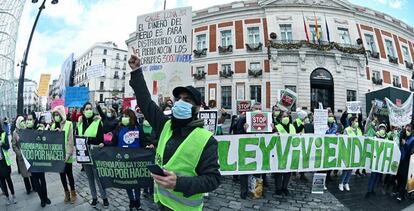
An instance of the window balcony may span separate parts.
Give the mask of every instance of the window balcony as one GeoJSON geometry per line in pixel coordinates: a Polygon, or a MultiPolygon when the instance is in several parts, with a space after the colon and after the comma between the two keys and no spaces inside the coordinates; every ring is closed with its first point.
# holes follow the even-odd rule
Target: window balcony
{"type": "Polygon", "coordinates": [[[200,72],[193,74],[194,79],[197,80],[201,80],[205,79],[206,72],[202,71],[203,72],[200,72]]]}
{"type": "Polygon", "coordinates": [[[397,82],[393,82],[393,86],[396,87],[401,88],[401,83],[397,82]]]}
{"type": "Polygon", "coordinates": [[[119,75],[114,75],[114,79],[119,79],[119,75]]]}
{"type": "Polygon", "coordinates": [[[405,65],[407,69],[413,70],[413,63],[406,61],[405,60],[405,65]]]}
{"type": "Polygon", "coordinates": [[[233,46],[231,45],[227,45],[229,46],[218,46],[219,52],[221,54],[225,54],[232,53],[233,51],[233,46]]]}
{"type": "Polygon", "coordinates": [[[256,78],[262,75],[263,75],[263,70],[261,69],[255,69],[251,70],[253,69],[248,69],[248,75],[256,78]]]}
{"type": "Polygon", "coordinates": [[[410,85],[410,89],[409,87],[410,91],[414,92],[414,86],[412,85],[410,85]]]}
{"type": "Polygon", "coordinates": [[[380,57],[379,52],[372,52],[369,50],[365,51],[367,52],[368,56],[372,58],[379,59],[379,55],[380,57]]]}
{"type": "Polygon", "coordinates": [[[199,49],[193,50],[194,56],[194,57],[198,58],[206,56],[207,52],[208,49],[206,48],[202,48],[204,49],[199,49]]]}
{"type": "Polygon", "coordinates": [[[260,41],[259,43],[247,44],[247,43],[245,44],[247,51],[252,52],[262,51],[262,47],[263,45],[260,41]]]}
{"type": "Polygon", "coordinates": [[[233,76],[232,75],[235,73],[233,71],[229,70],[222,70],[224,71],[220,71],[220,77],[228,78],[233,76]]]}
{"type": "Polygon", "coordinates": [[[378,85],[382,85],[383,81],[383,80],[379,78],[374,78],[373,76],[372,80],[373,84],[378,85]]]}
{"type": "Polygon", "coordinates": [[[398,64],[398,58],[396,57],[392,57],[394,56],[387,55],[389,62],[394,64],[398,64]]]}

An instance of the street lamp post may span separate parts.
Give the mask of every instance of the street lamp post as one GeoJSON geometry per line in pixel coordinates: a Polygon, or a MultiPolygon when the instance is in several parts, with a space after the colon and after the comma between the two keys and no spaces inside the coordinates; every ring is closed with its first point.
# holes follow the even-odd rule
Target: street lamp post
{"type": "MultiPolygon", "coordinates": [[[[37,23],[42,11],[45,7],[46,0],[43,0],[43,1],[40,7],[30,34],[27,46],[24,55],[23,60],[21,63],[21,67],[18,85],[17,107],[17,114],[19,115],[23,114],[23,93],[25,76],[25,72],[27,64],[27,60],[30,48],[31,43],[35,29],[37,25],[37,23]]],[[[59,0],[52,0],[51,4],[57,4],[59,0]]],[[[37,3],[38,0],[32,0],[32,3],[37,3]]]]}

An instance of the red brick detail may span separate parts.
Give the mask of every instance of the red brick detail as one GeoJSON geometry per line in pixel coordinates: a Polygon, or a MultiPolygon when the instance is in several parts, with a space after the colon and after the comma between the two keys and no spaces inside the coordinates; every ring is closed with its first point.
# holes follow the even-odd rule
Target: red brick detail
{"type": "Polygon", "coordinates": [[[356,26],[358,30],[359,38],[363,39],[362,38],[361,29],[360,30],[359,24],[356,24],[356,26]]]}
{"type": "Polygon", "coordinates": [[[261,19],[260,18],[257,18],[253,19],[248,19],[244,20],[244,23],[247,24],[254,24],[262,22],[261,21],[261,19]]]}
{"type": "Polygon", "coordinates": [[[377,40],[379,47],[381,58],[385,59],[387,58],[386,56],[385,47],[384,49],[384,44],[380,30],[375,28],[375,32],[377,40]]]}
{"type": "Polygon", "coordinates": [[[360,27],[363,31],[364,30],[374,32],[373,28],[369,26],[366,26],[361,24],[360,27]]]}
{"type": "Polygon", "coordinates": [[[263,26],[264,36],[265,46],[267,47],[268,42],[269,38],[268,29],[267,23],[267,19],[265,18],[261,19],[263,20],[263,26]]]}
{"type": "Polygon", "coordinates": [[[403,88],[408,88],[408,81],[406,76],[401,76],[401,80],[402,84],[401,82],[403,88]]]}
{"type": "Polygon", "coordinates": [[[264,69],[265,71],[263,72],[270,72],[270,65],[269,60],[264,60],[264,69]]]}
{"type": "Polygon", "coordinates": [[[217,75],[218,73],[218,64],[216,63],[211,63],[213,64],[208,64],[208,75],[217,75]]]}
{"type": "Polygon", "coordinates": [[[370,71],[369,67],[367,65],[366,70],[367,80],[371,80],[370,71]]]}
{"type": "Polygon", "coordinates": [[[246,73],[246,61],[235,61],[235,73],[246,73]]]}
{"type": "Polygon", "coordinates": [[[414,61],[414,49],[412,44],[409,40],[408,42],[409,48],[411,55],[411,61],[414,61]]]}
{"type": "Polygon", "coordinates": [[[408,44],[406,39],[405,39],[401,37],[399,37],[399,41],[405,44],[408,44]]]}
{"type": "Polygon", "coordinates": [[[209,101],[211,98],[210,93],[210,89],[215,89],[215,94],[214,98],[216,101],[217,97],[217,84],[215,83],[210,83],[212,84],[208,84],[208,91],[207,89],[208,93],[209,99],[208,97],[209,101]]]}
{"type": "Polygon", "coordinates": [[[396,46],[398,57],[398,59],[400,64],[404,64],[402,53],[401,46],[399,42],[398,37],[395,35],[393,35],[394,41],[396,46]]]}
{"type": "Polygon", "coordinates": [[[212,52],[216,52],[216,30],[217,26],[215,25],[210,25],[209,38],[209,51],[212,52]]]}
{"type": "Polygon", "coordinates": [[[220,23],[218,24],[218,28],[226,27],[231,26],[233,26],[233,21],[229,22],[220,23]]]}
{"type": "Polygon", "coordinates": [[[383,70],[383,77],[384,83],[392,84],[391,83],[390,72],[385,70],[383,70]]]}
{"type": "Polygon", "coordinates": [[[270,105],[271,93],[271,89],[270,82],[266,82],[266,108],[270,108],[270,107],[271,103],[270,105]]]}
{"type": "Polygon", "coordinates": [[[382,30],[381,29],[382,34],[389,37],[392,37],[392,34],[386,31],[382,30]]]}
{"type": "Polygon", "coordinates": [[[235,21],[235,27],[236,43],[236,49],[243,49],[244,47],[244,43],[243,36],[244,38],[243,31],[243,23],[240,19],[240,21],[235,21]]]}
{"type": "Polygon", "coordinates": [[[204,27],[199,27],[194,29],[194,31],[195,33],[208,30],[208,26],[202,26],[204,27]]]}

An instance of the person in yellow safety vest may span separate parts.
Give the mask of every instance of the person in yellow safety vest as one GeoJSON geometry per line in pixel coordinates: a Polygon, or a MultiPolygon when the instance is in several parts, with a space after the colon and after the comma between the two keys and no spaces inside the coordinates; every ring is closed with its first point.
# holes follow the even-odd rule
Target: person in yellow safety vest
{"type": "Polygon", "coordinates": [[[0,122],[0,177],[0,185],[3,192],[6,197],[6,204],[8,205],[17,203],[15,195],[14,186],[11,177],[11,169],[12,161],[10,157],[9,151],[10,147],[8,138],[6,132],[5,132],[2,124],[0,122]],[[9,195],[9,191],[7,190],[10,190],[11,196],[9,195]]]}
{"type": "MultiPolygon", "coordinates": [[[[291,119],[288,112],[284,111],[279,114],[278,121],[280,123],[276,125],[276,131],[279,135],[283,135],[292,134],[290,135],[296,134],[296,130],[295,127],[291,123],[291,119]]],[[[280,195],[284,194],[284,195],[288,196],[289,192],[287,188],[290,180],[291,174],[290,172],[286,173],[275,173],[274,176],[276,189],[275,187],[275,194],[280,195]]]]}
{"type": "MultiPolygon", "coordinates": [[[[344,135],[351,136],[362,136],[362,132],[360,128],[359,129],[358,117],[354,116],[353,116],[349,119],[350,121],[350,126],[344,129],[344,135]]],[[[352,172],[352,170],[343,170],[339,186],[338,187],[340,191],[344,191],[344,189],[348,191],[350,191],[349,182],[352,172]]]]}
{"type": "MultiPolygon", "coordinates": [[[[97,146],[102,147],[104,146],[103,139],[103,124],[100,118],[96,117],[92,109],[92,104],[88,102],[83,105],[81,111],[83,115],[79,117],[77,125],[76,136],[88,137],[87,144],[93,148],[97,146]]],[[[98,175],[96,168],[94,168],[92,164],[83,164],[84,169],[88,179],[89,187],[91,192],[92,200],[90,203],[92,207],[96,207],[98,202],[95,181],[98,185],[101,197],[103,200],[103,205],[105,208],[109,207],[109,202],[107,198],[106,190],[102,186],[99,180],[98,175]]]]}
{"type": "MultiPolygon", "coordinates": [[[[295,120],[292,124],[295,128],[296,132],[300,134],[304,134],[305,132],[305,126],[308,115],[306,111],[303,110],[298,108],[297,111],[297,117],[295,120]]],[[[300,180],[306,182],[308,182],[308,180],[304,173],[305,172],[300,172],[300,180]]],[[[292,172],[293,176],[296,177],[296,172],[292,172]]],[[[306,132],[308,132],[307,130],[306,132]]]]}
{"type": "Polygon", "coordinates": [[[201,105],[201,94],[198,90],[191,86],[183,87],[176,87],[173,91],[173,96],[177,99],[172,108],[172,116],[171,120],[163,114],[162,110],[152,101],[151,96],[146,84],[142,70],[140,67],[140,60],[137,56],[132,55],[128,62],[132,70],[131,75],[130,85],[134,91],[137,99],[137,104],[141,109],[141,111],[159,137],[155,161],[164,171],[165,176],[151,174],[155,181],[154,194],[154,201],[159,204],[161,210],[180,210],[178,211],[202,210],[203,206],[203,193],[211,192],[219,186],[221,176],[219,171],[218,156],[218,144],[212,133],[203,128],[204,120],[196,119],[201,105]]]}
{"type": "Polygon", "coordinates": [[[73,123],[67,120],[66,117],[65,110],[64,106],[56,106],[52,112],[53,122],[50,129],[52,131],[60,131],[64,132],[65,152],[65,165],[64,172],[60,172],[60,177],[64,190],[64,202],[67,203],[69,202],[73,204],[75,203],[77,196],[76,197],[75,184],[73,174],[73,168],[72,164],[74,160],[74,152],[75,148],[74,146],[73,127],[73,123]],[[68,187],[68,182],[69,180],[70,193],[68,187]]]}

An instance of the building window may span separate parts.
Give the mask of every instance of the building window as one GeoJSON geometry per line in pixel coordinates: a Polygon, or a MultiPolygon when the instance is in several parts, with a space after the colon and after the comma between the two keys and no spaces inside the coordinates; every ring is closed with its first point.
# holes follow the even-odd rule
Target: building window
{"type": "Polygon", "coordinates": [[[249,42],[248,44],[254,45],[258,45],[260,41],[260,36],[259,27],[249,27],[247,28],[248,36],[248,42],[249,42]]]}
{"type": "Polygon", "coordinates": [[[260,62],[251,62],[250,65],[250,70],[261,70],[262,69],[261,66],[260,62]]]}
{"type": "Polygon", "coordinates": [[[107,49],[104,49],[103,52],[104,55],[107,55],[107,49]]]}
{"type": "Polygon", "coordinates": [[[280,24],[281,38],[282,42],[291,42],[293,40],[292,37],[292,28],[291,24],[280,24]]]}
{"type": "Polygon", "coordinates": [[[104,82],[102,80],[100,83],[100,90],[104,90],[104,82]]]}
{"type": "Polygon", "coordinates": [[[102,62],[105,67],[106,65],[106,59],[102,59],[102,62]]]}
{"type": "Polygon", "coordinates": [[[355,90],[347,90],[347,99],[348,103],[350,101],[356,101],[357,99],[357,94],[355,90]]]}
{"type": "Polygon", "coordinates": [[[206,34],[200,34],[202,35],[198,35],[197,34],[196,39],[197,50],[202,50],[206,48],[206,34]]]}
{"type": "Polygon", "coordinates": [[[373,71],[373,78],[377,80],[381,79],[381,76],[379,71],[373,71]]]}
{"type": "MultiPolygon", "coordinates": [[[[311,38],[314,43],[316,43],[318,40],[317,35],[316,37],[315,25],[310,25],[310,26],[311,38]]],[[[321,26],[319,24],[318,26],[318,31],[320,38],[319,36],[319,40],[322,40],[322,35],[323,35],[321,26]]]]}
{"type": "Polygon", "coordinates": [[[251,100],[255,100],[256,102],[260,102],[261,104],[261,86],[259,85],[254,85],[250,86],[250,98],[251,100]]]}
{"type": "Polygon", "coordinates": [[[338,28],[338,31],[340,39],[340,43],[348,45],[352,44],[351,43],[351,41],[348,29],[346,28],[338,28]]]}
{"type": "Polygon", "coordinates": [[[408,48],[406,46],[402,46],[402,49],[404,57],[404,61],[408,62],[406,63],[411,63],[411,57],[410,59],[408,48]]]}
{"type": "Polygon", "coordinates": [[[393,57],[394,58],[395,58],[395,54],[393,45],[392,41],[388,40],[385,40],[387,51],[389,56],[393,57]]]}
{"type": "Polygon", "coordinates": [[[119,53],[118,52],[116,55],[116,59],[118,59],[119,61],[120,57],[119,53]]]}
{"type": "Polygon", "coordinates": [[[100,102],[103,102],[103,94],[100,94],[100,98],[99,96],[100,102]]]}
{"type": "Polygon", "coordinates": [[[373,35],[367,34],[365,34],[365,37],[367,46],[367,50],[371,51],[371,53],[377,52],[375,43],[373,35]]]}
{"type": "Polygon", "coordinates": [[[124,61],[128,60],[127,59],[127,55],[124,55],[124,61]]]}
{"type": "Polygon", "coordinates": [[[204,102],[205,102],[205,88],[203,87],[196,87],[196,89],[200,92],[201,96],[201,101],[204,102]]]}
{"type": "Polygon", "coordinates": [[[89,66],[91,66],[91,59],[89,62],[89,66]]]}
{"type": "Polygon", "coordinates": [[[198,75],[202,75],[204,72],[204,67],[203,66],[201,67],[197,67],[196,70],[198,75]]]}
{"type": "Polygon", "coordinates": [[[400,79],[400,77],[395,75],[393,75],[393,86],[401,88],[400,79]]]}
{"type": "Polygon", "coordinates": [[[223,30],[225,31],[221,31],[221,45],[222,47],[226,47],[232,45],[232,35],[231,30],[223,30]]]}
{"type": "Polygon", "coordinates": [[[232,72],[231,71],[231,64],[222,64],[222,72],[227,74],[228,73],[232,72]]]}
{"type": "Polygon", "coordinates": [[[126,63],[123,63],[123,68],[121,69],[126,70],[126,63]]]}
{"type": "Polygon", "coordinates": [[[119,62],[116,62],[115,65],[115,69],[120,69],[119,62]]]}
{"type": "Polygon", "coordinates": [[[231,96],[232,87],[230,86],[222,86],[221,89],[221,93],[222,99],[221,97],[222,103],[221,101],[222,107],[222,108],[229,109],[231,109],[232,105],[232,94],[231,96]]]}
{"type": "Polygon", "coordinates": [[[115,71],[114,75],[114,79],[119,79],[119,76],[118,71],[115,71]]]}

